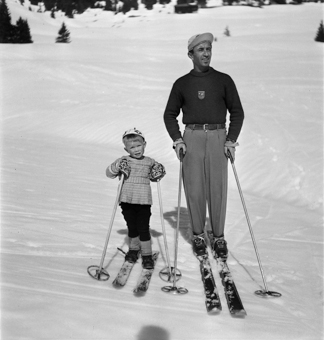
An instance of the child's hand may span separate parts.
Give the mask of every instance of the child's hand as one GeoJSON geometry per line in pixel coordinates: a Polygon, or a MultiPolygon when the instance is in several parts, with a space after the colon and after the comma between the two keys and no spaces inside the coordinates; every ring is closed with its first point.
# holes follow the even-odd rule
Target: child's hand
{"type": "Polygon", "coordinates": [[[128,163],[127,159],[124,158],[116,160],[114,163],[111,164],[110,169],[111,173],[115,175],[116,176],[119,174],[124,174],[125,178],[128,178],[130,173],[131,169],[128,163]]]}
{"type": "Polygon", "coordinates": [[[165,176],[166,172],[164,166],[161,164],[156,162],[152,167],[149,175],[149,179],[153,182],[156,182],[160,180],[165,176]]]}
{"type": "Polygon", "coordinates": [[[126,179],[129,177],[131,170],[129,163],[128,165],[128,160],[124,158],[119,162],[118,170],[119,168],[119,172],[120,172],[124,175],[126,179]]]}

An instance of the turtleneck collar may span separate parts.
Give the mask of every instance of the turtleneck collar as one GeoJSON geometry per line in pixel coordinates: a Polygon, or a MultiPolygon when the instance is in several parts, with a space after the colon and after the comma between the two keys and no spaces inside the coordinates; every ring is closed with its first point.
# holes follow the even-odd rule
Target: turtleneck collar
{"type": "Polygon", "coordinates": [[[199,77],[202,77],[210,75],[214,70],[212,67],[209,67],[208,71],[204,72],[198,72],[193,69],[190,72],[191,75],[199,77]]]}

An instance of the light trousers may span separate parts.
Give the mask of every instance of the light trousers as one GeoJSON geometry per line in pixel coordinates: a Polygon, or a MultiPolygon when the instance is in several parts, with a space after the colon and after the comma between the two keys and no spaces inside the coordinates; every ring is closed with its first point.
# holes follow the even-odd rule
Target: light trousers
{"type": "Polygon", "coordinates": [[[189,216],[193,233],[197,235],[203,233],[206,221],[206,213],[208,209],[211,226],[214,236],[218,237],[224,234],[227,198],[228,174],[228,160],[224,153],[224,146],[226,139],[226,129],[212,130],[192,130],[186,127],[183,138],[187,148],[186,153],[183,159],[183,179],[189,216]]]}

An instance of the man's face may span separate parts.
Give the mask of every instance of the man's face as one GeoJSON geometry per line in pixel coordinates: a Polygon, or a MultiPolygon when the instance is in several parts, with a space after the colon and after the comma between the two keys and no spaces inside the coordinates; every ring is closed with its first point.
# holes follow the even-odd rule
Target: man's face
{"type": "Polygon", "coordinates": [[[211,61],[212,51],[212,47],[210,43],[206,41],[201,43],[195,47],[194,46],[193,53],[189,53],[189,58],[192,59],[194,65],[194,69],[199,72],[204,72],[208,70],[211,61]]]}

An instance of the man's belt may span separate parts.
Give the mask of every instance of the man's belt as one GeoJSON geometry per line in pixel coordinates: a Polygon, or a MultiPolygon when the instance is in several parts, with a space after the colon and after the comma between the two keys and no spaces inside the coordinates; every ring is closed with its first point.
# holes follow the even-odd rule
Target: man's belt
{"type": "Polygon", "coordinates": [[[225,129],[226,127],[226,125],[224,124],[188,124],[185,126],[193,130],[203,130],[205,131],[210,130],[225,129]]]}

